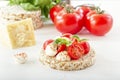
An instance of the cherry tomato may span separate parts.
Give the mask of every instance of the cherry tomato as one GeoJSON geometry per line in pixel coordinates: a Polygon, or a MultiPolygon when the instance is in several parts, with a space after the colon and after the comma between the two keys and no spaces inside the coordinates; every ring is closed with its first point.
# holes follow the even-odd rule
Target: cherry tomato
{"type": "Polygon", "coordinates": [[[81,44],[79,45],[82,45],[85,51],[84,54],[87,54],[90,50],[90,46],[88,42],[84,41],[83,41],[79,43],[81,44]]]}
{"type": "Polygon", "coordinates": [[[88,31],[95,35],[100,36],[102,36],[109,32],[111,30],[113,23],[113,19],[111,15],[109,14],[104,13],[100,12],[102,13],[95,11],[91,11],[87,14],[86,18],[87,16],[85,24],[87,29],[88,29],[88,31]]]}
{"type": "Polygon", "coordinates": [[[66,49],[66,45],[64,44],[62,44],[58,46],[57,53],[58,53],[65,50],[66,49]]]}
{"type": "Polygon", "coordinates": [[[68,54],[71,58],[71,59],[76,60],[80,58],[84,53],[84,49],[82,45],[77,44],[73,45],[75,44],[68,46],[67,50],[68,54]]]}
{"type": "Polygon", "coordinates": [[[43,45],[43,49],[45,50],[48,44],[52,43],[54,40],[50,39],[48,40],[46,40],[43,45]]]}
{"type": "Polygon", "coordinates": [[[55,27],[58,28],[56,29],[62,33],[67,33],[76,34],[77,33],[82,29],[83,25],[83,16],[82,12],[81,14],[74,10],[66,10],[66,8],[64,9],[58,13],[54,20],[55,27]]]}
{"type": "Polygon", "coordinates": [[[58,5],[53,6],[50,10],[50,17],[53,22],[54,22],[54,19],[56,16],[63,8],[62,6],[58,4],[58,5]]]}

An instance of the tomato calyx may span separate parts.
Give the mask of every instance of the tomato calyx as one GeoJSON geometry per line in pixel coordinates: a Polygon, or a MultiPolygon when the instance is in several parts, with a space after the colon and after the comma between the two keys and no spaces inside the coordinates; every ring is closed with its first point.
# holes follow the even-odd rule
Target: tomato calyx
{"type": "Polygon", "coordinates": [[[95,7],[95,10],[97,14],[104,14],[102,13],[106,12],[99,7],[95,7]]]}
{"type": "Polygon", "coordinates": [[[95,6],[94,4],[81,4],[83,5],[79,5],[74,8],[76,9],[78,7],[89,7],[92,11],[95,10],[97,14],[103,14],[105,11],[100,8],[99,6],[95,6]]]}
{"type": "Polygon", "coordinates": [[[75,11],[73,6],[69,5],[68,4],[65,8],[65,11],[68,13],[74,13],[75,11]]]}
{"type": "Polygon", "coordinates": [[[68,4],[64,2],[60,2],[59,5],[64,8],[64,7],[68,4]]]}
{"type": "Polygon", "coordinates": [[[79,7],[88,7],[92,10],[95,10],[96,8],[97,7],[93,4],[84,4],[80,5],[76,5],[78,6],[74,7],[75,9],[79,7]]]}

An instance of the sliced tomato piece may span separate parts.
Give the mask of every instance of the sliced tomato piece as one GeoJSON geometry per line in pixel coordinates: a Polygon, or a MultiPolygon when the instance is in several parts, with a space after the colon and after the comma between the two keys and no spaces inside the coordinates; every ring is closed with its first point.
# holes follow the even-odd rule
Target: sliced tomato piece
{"type": "Polygon", "coordinates": [[[66,37],[70,39],[72,35],[71,33],[64,33],[64,35],[63,33],[61,37],[66,37]]]}
{"type": "Polygon", "coordinates": [[[65,50],[66,49],[66,45],[64,44],[62,44],[58,46],[57,53],[58,53],[65,50]]]}
{"type": "Polygon", "coordinates": [[[72,58],[70,59],[76,60],[80,58],[84,53],[84,49],[82,45],[76,44],[72,44],[74,45],[70,45],[67,49],[68,55],[72,58]]]}
{"type": "Polygon", "coordinates": [[[81,44],[79,45],[82,45],[85,51],[84,54],[87,54],[90,50],[90,46],[88,42],[84,41],[79,43],[81,44]]]}
{"type": "Polygon", "coordinates": [[[72,44],[75,44],[73,45],[78,44],[78,40],[76,38],[72,38],[72,44]]]}
{"type": "Polygon", "coordinates": [[[54,40],[50,39],[48,40],[46,40],[43,45],[43,49],[45,50],[48,44],[52,43],[54,40]]]}

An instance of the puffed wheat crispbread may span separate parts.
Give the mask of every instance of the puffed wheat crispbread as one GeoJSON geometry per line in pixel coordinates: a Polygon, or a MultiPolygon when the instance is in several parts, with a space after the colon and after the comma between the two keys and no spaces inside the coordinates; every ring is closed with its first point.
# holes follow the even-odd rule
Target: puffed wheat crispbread
{"type": "Polygon", "coordinates": [[[91,66],[95,63],[95,51],[92,49],[91,49],[88,54],[77,60],[66,61],[60,62],[62,61],[57,61],[55,57],[52,57],[45,54],[44,50],[41,50],[41,53],[39,54],[41,54],[39,59],[41,63],[42,62],[45,66],[46,65],[54,69],[66,71],[79,70],[81,70],[91,66]]]}

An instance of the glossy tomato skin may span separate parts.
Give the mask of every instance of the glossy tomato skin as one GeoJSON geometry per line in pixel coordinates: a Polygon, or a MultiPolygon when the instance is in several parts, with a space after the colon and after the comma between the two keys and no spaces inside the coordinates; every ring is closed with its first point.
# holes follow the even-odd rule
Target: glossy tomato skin
{"type": "Polygon", "coordinates": [[[47,46],[48,45],[54,41],[55,40],[50,39],[48,40],[46,40],[43,45],[43,49],[45,50],[47,46]]]}
{"type": "Polygon", "coordinates": [[[90,46],[88,42],[87,41],[83,41],[79,43],[81,44],[79,45],[82,45],[85,51],[84,50],[84,54],[85,54],[89,53],[90,49],[90,46]]]}
{"type": "Polygon", "coordinates": [[[50,10],[50,17],[53,22],[54,22],[54,19],[56,16],[63,8],[62,6],[58,4],[58,5],[53,6],[50,10]]]}
{"type": "Polygon", "coordinates": [[[111,30],[113,23],[113,19],[111,15],[103,13],[104,14],[99,14],[95,11],[92,11],[88,13],[86,17],[87,17],[86,20],[85,24],[87,29],[88,29],[88,31],[95,35],[100,36],[102,36],[109,32],[111,30]]]}
{"type": "Polygon", "coordinates": [[[78,11],[83,14],[84,18],[84,22],[85,21],[87,13],[89,13],[91,10],[92,9],[88,6],[83,6],[85,5],[82,6],[77,8],[78,11]]]}
{"type": "Polygon", "coordinates": [[[83,14],[77,13],[79,12],[68,13],[64,10],[60,11],[57,15],[54,20],[54,23],[58,31],[60,31],[62,33],[67,33],[76,34],[77,33],[82,29],[83,25],[83,14]]]}
{"type": "Polygon", "coordinates": [[[82,45],[77,44],[74,44],[70,45],[67,49],[68,55],[72,58],[70,59],[77,60],[81,57],[82,57],[82,56],[84,53],[84,49],[82,45]]]}
{"type": "Polygon", "coordinates": [[[64,44],[60,44],[57,49],[57,53],[58,53],[65,50],[66,49],[66,45],[64,44]]]}

